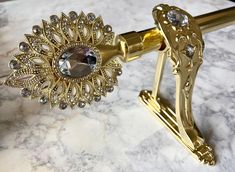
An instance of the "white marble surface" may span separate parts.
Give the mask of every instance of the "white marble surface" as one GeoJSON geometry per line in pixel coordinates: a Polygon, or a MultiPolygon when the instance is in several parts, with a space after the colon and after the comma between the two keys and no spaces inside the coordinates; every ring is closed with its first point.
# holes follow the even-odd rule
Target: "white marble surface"
{"type": "MultiPolygon", "coordinates": [[[[235,171],[235,37],[235,27],[233,26],[205,35],[206,46],[204,63],[200,69],[197,80],[193,100],[193,109],[197,123],[206,138],[215,148],[217,157],[217,163],[215,167],[204,166],[195,161],[187,151],[178,143],[172,137],[150,114],[139,102],[137,98],[140,89],[151,88],[154,74],[156,52],[145,55],[140,60],[124,65],[123,74],[119,80],[119,87],[111,94],[100,102],[82,110],[69,110],[64,111],[52,110],[47,107],[41,107],[37,102],[24,99],[19,96],[17,89],[0,88],[0,172],[138,172],[172,171],[231,172],[235,171]]],[[[192,0],[178,1],[168,0],[164,1],[156,0],[145,1],[141,0],[97,0],[93,1],[87,0],[19,0],[8,2],[0,3],[0,71],[6,70],[8,61],[15,50],[17,45],[23,38],[23,34],[31,32],[31,26],[39,23],[41,18],[47,19],[52,14],[58,14],[62,11],[67,12],[71,10],[91,12],[102,15],[105,22],[111,24],[116,34],[132,30],[138,30],[154,26],[151,14],[152,8],[157,4],[165,2],[188,10],[191,14],[196,15],[227,7],[234,6],[234,3],[223,0],[192,0]]],[[[174,91],[174,81],[169,74],[166,78],[167,87],[163,89],[164,94],[171,96],[174,91]]]]}

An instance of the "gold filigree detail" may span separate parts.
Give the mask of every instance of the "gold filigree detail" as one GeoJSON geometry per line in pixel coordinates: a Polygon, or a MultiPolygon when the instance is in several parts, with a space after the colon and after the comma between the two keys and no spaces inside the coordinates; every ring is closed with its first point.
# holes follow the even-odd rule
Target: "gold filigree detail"
{"type": "MultiPolygon", "coordinates": [[[[165,58],[169,57],[173,65],[173,73],[176,78],[176,95],[175,112],[167,114],[165,121],[169,121],[175,123],[175,124],[170,126],[173,133],[178,132],[177,136],[196,158],[203,162],[211,165],[215,164],[215,158],[211,147],[206,144],[205,141],[197,127],[193,118],[192,107],[192,96],[193,88],[197,73],[198,70],[203,61],[203,41],[200,29],[193,17],[185,11],[174,6],[169,6],[165,4],[162,4],[155,7],[153,11],[153,15],[158,28],[165,39],[165,48],[162,52],[159,57],[161,59],[158,67],[162,70],[165,58]],[[176,127],[174,125],[177,124],[176,127]]],[[[158,87],[156,89],[154,96],[159,96],[159,87],[160,79],[157,78],[158,87]]],[[[157,75],[160,76],[162,71],[157,69],[157,75]]],[[[156,97],[155,100],[160,100],[160,97],[156,97]]],[[[143,93],[144,96],[149,95],[143,93]]]]}
{"type": "Polygon", "coordinates": [[[51,107],[59,105],[62,103],[63,107],[69,106],[72,108],[79,104],[80,107],[90,103],[94,100],[98,101],[100,96],[106,96],[107,92],[113,91],[113,86],[117,85],[117,76],[120,74],[121,66],[118,61],[112,60],[102,65],[102,58],[98,49],[97,46],[111,45],[113,43],[114,33],[103,24],[103,20],[100,16],[93,19],[90,18],[82,12],[78,16],[73,12],[73,17],[65,15],[63,12],[60,18],[54,15],[51,18],[50,22],[42,20],[42,25],[36,33],[36,31],[31,34],[25,34],[29,48],[28,50],[20,49],[22,52],[14,56],[14,59],[19,63],[20,68],[14,69],[11,75],[7,79],[4,84],[11,87],[26,88],[31,92],[30,98],[43,98],[50,102],[51,107]],[[95,70],[85,77],[77,78],[70,78],[60,74],[58,67],[58,57],[68,48],[70,48],[77,45],[85,45],[94,51],[97,57],[97,62],[95,70]]]}

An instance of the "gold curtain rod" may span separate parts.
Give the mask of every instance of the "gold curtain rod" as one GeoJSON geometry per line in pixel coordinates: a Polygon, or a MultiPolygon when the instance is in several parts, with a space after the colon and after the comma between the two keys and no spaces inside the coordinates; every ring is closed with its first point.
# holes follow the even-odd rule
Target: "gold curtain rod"
{"type": "MultiPolygon", "coordinates": [[[[136,59],[141,55],[150,51],[162,49],[161,48],[164,40],[161,34],[157,28],[153,27],[146,30],[140,31],[138,32],[134,31],[126,33],[120,34],[122,35],[117,36],[117,46],[121,46],[119,53],[119,55],[124,56],[122,60],[126,62],[136,59]]],[[[228,8],[213,12],[201,15],[195,17],[197,23],[200,27],[202,33],[206,33],[220,29],[230,25],[235,24],[235,7],[231,7],[229,8],[228,8]]]]}
{"type": "MultiPolygon", "coordinates": [[[[103,62],[104,64],[111,59],[115,58],[116,56],[120,56],[121,60],[125,62],[128,62],[138,58],[145,53],[155,50],[160,50],[162,46],[164,40],[159,30],[155,27],[137,32],[133,31],[121,34],[116,36],[116,40],[114,45],[110,46],[98,46],[102,56],[103,62]]],[[[228,8],[213,12],[197,16],[195,18],[203,33],[207,33],[212,31],[217,30],[235,23],[235,7],[230,7],[232,8],[228,8]]],[[[4,78],[10,74],[10,69],[1,73],[0,78],[4,78]]],[[[0,84],[1,86],[1,81],[0,84]]]]}
{"type": "Polygon", "coordinates": [[[209,13],[197,16],[195,18],[198,24],[199,25],[202,32],[202,33],[206,33],[214,31],[225,27],[230,25],[235,24],[235,6],[233,7],[232,7],[209,13]]]}

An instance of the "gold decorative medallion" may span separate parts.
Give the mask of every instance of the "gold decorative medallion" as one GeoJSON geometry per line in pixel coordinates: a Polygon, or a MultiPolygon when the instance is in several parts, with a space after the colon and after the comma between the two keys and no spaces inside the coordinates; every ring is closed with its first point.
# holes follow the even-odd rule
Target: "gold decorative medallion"
{"type": "Polygon", "coordinates": [[[80,15],[72,10],[67,17],[63,12],[60,18],[54,14],[50,18],[50,22],[42,20],[42,26],[36,25],[32,28],[33,34],[26,34],[27,41],[19,44],[20,53],[14,56],[14,59],[10,61],[9,66],[13,71],[7,79],[4,84],[8,86],[22,88],[21,93],[23,97],[39,98],[39,102],[42,104],[50,103],[51,107],[59,105],[60,109],[65,109],[68,105],[72,108],[76,106],[83,107],[88,103],[89,105],[93,100],[98,101],[109,92],[113,91],[115,85],[117,85],[117,76],[121,74],[121,65],[115,60],[109,60],[102,63],[102,57],[100,53],[99,46],[108,46],[112,45],[114,36],[111,26],[104,25],[101,17],[97,17],[92,13],[85,15],[82,11],[80,15]]]}

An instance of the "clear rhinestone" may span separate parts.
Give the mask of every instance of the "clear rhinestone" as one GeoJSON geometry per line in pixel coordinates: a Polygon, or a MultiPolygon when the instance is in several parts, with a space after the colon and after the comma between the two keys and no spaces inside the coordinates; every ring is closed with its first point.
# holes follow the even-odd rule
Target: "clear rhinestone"
{"type": "Polygon", "coordinates": [[[120,68],[118,71],[117,69],[117,74],[118,76],[122,75],[122,70],[120,68]]]}
{"type": "Polygon", "coordinates": [[[78,107],[80,108],[84,108],[86,104],[85,102],[81,101],[78,103],[78,107]]]}
{"type": "Polygon", "coordinates": [[[54,15],[50,16],[51,23],[54,25],[58,24],[59,22],[59,17],[57,15],[54,15]]]}
{"type": "Polygon", "coordinates": [[[77,13],[75,11],[71,11],[70,10],[69,15],[71,19],[72,20],[76,20],[78,17],[77,13]]]}
{"type": "Polygon", "coordinates": [[[93,13],[89,13],[88,12],[87,17],[89,21],[94,21],[96,17],[93,13]]]}
{"type": "Polygon", "coordinates": [[[101,100],[101,96],[95,96],[94,99],[97,103],[98,102],[101,100]]]}
{"type": "Polygon", "coordinates": [[[187,44],[185,48],[186,54],[186,56],[190,58],[192,58],[194,54],[194,46],[190,44],[188,44],[188,46],[187,44]]]}
{"type": "Polygon", "coordinates": [[[25,52],[29,51],[30,47],[29,46],[26,42],[21,42],[19,45],[19,49],[24,52],[25,52]]]}
{"type": "Polygon", "coordinates": [[[43,96],[39,99],[39,103],[43,105],[47,103],[48,102],[48,98],[44,96],[43,96]]]}
{"type": "Polygon", "coordinates": [[[59,58],[59,69],[62,74],[68,77],[75,78],[83,77],[89,75],[96,67],[97,57],[94,51],[88,47],[87,46],[83,46],[79,45],[77,46],[68,48],[67,50],[63,52],[61,56],[59,58]]]}
{"type": "Polygon", "coordinates": [[[61,103],[60,101],[59,108],[62,110],[66,109],[68,105],[66,104],[68,103],[66,103],[62,101],[61,103]]]}
{"type": "Polygon", "coordinates": [[[36,25],[34,27],[33,25],[32,32],[37,35],[38,35],[42,34],[42,30],[40,26],[36,25]]]}
{"type": "Polygon", "coordinates": [[[108,92],[113,92],[114,88],[113,86],[109,86],[107,89],[108,92]]]}
{"type": "Polygon", "coordinates": [[[104,28],[105,32],[110,33],[108,32],[112,32],[112,27],[109,25],[105,25],[104,28]]]}
{"type": "Polygon", "coordinates": [[[31,95],[31,91],[27,88],[23,88],[21,91],[21,96],[24,97],[29,97],[31,95]]]}
{"type": "Polygon", "coordinates": [[[9,63],[9,67],[12,69],[19,69],[21,67],[18,61],[16,60],[11,60],[9,63]]]}
{"type": "Polygon", "coordinates": [[[188,25],[188,16],[184,14],[183,15],[180,11],[174,10],[170,10],[169,12],[168,10],[167,16],[168,20],[173,24],[171,25],[178,26],[183,26],[188,25]]]}

